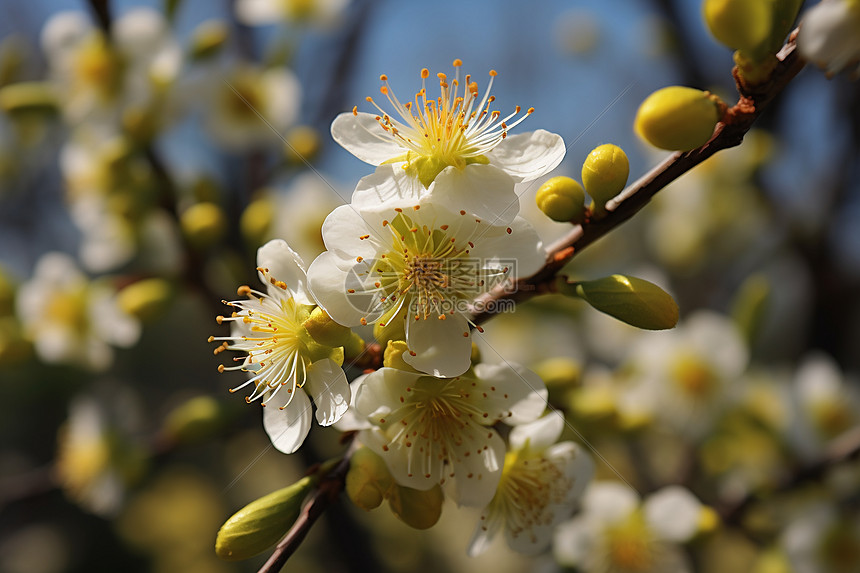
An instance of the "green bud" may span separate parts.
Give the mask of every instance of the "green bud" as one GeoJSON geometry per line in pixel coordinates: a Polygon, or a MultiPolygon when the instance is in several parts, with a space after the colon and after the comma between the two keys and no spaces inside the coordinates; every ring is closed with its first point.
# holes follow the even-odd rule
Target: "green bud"
{"type": "Polygon", "coordinates": [[[642,279],[617,274],[596,280],[570,284],[563,280],[558,280],[559,292],[566,294],[576,296],[587,302],[595,309],[614,317],[630,325],[649,330],[658,330],[672,328],[678,323],[679,309],[672,297],[658,286],[642,279]]]}
{"type": "Polygon", "coordinates": [[[217,20],[210,20],[202,23],[195,29],[192,35],[190,46],[190,56],[192,60],[206,60],[218,54],[221,50],[226,42],[229,38],[229,29],[225,22],[217,20]]]}
{"type": "Polygon", "coordinates": [[[120,291],[117,298],[118,305],[126,313],[137,318],[142,321],[151,321],[159,317],[166,309],[173,299],[173,289],[169,282],[161,278],[151,278],[135,282],[120,291]]]}
{"type": "Polygon", "coordinates": [[[705,22],[710,32],[719,42],[732,49],[753,52],[759,49],[768,37],[771,30],[771,15],[770,6],[773,0],[705,0],[702,7],[705,22]]]}
{"type": "Polygon", "coordinates": [[[318,131],[312,127],[304,125],[299,125],[288,130],[285,136],[286,144],[284,147],[286,159],[292,163],[300,165],[316,156],[320,148],[320,136],[318,131]]]}
{"type": "Polygon", "coordinates": [[[341,347],[345,345],[351,337],[351,329],[336,322],[320,307],[315,307],[308,318],[304,321],[303,326],[314,340],[321,345],[332,347],[341,347]]]}
{"type": "Polygon", "coordinates": [[[643,139],[655,146],[663,149],[685,151],[694,149],[703,145],[711,138],[715,127],[722,115],[725,105],[715,96],[708,92],[682,86],[672,86],[655,91],[644,100],[638,109],[634,124],[635,131],[643,139]]]}
{"type": "Polygon", "coordinates": [[[624,189],[629,175],[629,161],[624,151],[618,146],[611,144],[604,144],[591,151],[583,164],[581,175],[585,190],[594,201],[595,205],[601,206],[614,197],[624,189]]]}
{"type": "Polygon", "coordinates": [[[763,275],[754,275],[745,280],[735,298],[732,308],[731,314],[739,329],[749,344],[753,341],[760,329],[771,296],[771,286],[763,275]]]}
{"type": "Polygon", "coordinates": [[[202,202],[194,205],[182,213],[180,220],[182,230],[190,243],[197,248],[203,248],[215,244],[223,235],[226,230],[227,224],[223,211],[218,205],[208,202],[202,202]]]}
{"type": "Polygon", "coordinates": [[[410,352],[406,342],[402,340],[389,340],[384,351],[383,358],[383,366],[405,371],[410,372],[418,372],[411,365],[407,364],[403,358],[404,354],[410,352]]]}
{"type": "Polygon", "coordinates": [[[355,451],[350,461],[350,467],[345,479],[345,490],[351,501],[357,506],[367,511],[371,510],[379,506],[387,496],[395,483],[383,459],[365,446],[355,451]]]}
{"type": "Polygon", "coordinates": [[[425,491],[413,489],[397,485],[394,489],[389,501],[392,512],[406,524],[416,529],[428,529],[437,523],[441,513],[444,497],[441,487],[437,485],[430,489],[425,491]]]}
{"type": "Polygon", "coordinates": [[[242,214],[240,220],[240,231],[247,244],[251,246],[257,246],[263,244],[268,235],[273,223],[275,207],[272,201],[267,196],[253,201],[248,205],[242,214]]]}
{"type": "Polygon", "coordinates": [[[196,443],[212,435],[220,429],[222,419],[221,408],[218,402],[210,396],[199,396],[188,400],[171,411],[166,418],[163,428],[164,434],[171,439],[181,443],[196,443]]]}
{"type": "Polygon", "coordinates": [[[578,182],[569,177],[559,176],[550,179],[541,185],[536,194],[536,203],[540,210],[552,220],[560,222],[569,221],[573,223],[579,223],[583,221],[585,213],[585,200],[583,188],[578,182]]]}
{"type": "Polygon", "coordinates": [[[37,81],[16,83],[0,88],[0,109],[11,115],[18,114],[37,114],[47,116],[57,113],[58,103],[56,94],[50,83],[37,81]]]}
{"type": "Polygon", "coordinates": [[[344,356],[345,360],[352,360],[358,358],[365,350],[367,345],[363,339],[355,332],[351,330],[349,339],[345,343],[343,347],[344,356]]]}
{"type": "Polygon", "coordinates": [[[293,484],[256,500],[242,508],[225,522],[217,533],[215,547],[216,553],[221,559],[233,561],[246,559],[265,551],[283,537],[299,516],[304,499],[317,481],[314,476],[308,476],[293,484]]]}

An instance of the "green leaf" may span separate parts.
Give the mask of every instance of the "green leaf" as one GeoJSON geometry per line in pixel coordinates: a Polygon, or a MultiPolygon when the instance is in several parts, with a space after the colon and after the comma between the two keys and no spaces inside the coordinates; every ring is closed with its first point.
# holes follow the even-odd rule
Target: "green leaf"
{"type": "Polygon", "coordinates": [[[672,297],[658,286],[642,279],[618,274],[595,280],[568,284],[565,280],[558,282],[559,292],[578,297],[587,302],[595,309],[633,326],[649,330],[659,330],[672,328],[678,323],[679,311],[677,304],[672,297]]]}

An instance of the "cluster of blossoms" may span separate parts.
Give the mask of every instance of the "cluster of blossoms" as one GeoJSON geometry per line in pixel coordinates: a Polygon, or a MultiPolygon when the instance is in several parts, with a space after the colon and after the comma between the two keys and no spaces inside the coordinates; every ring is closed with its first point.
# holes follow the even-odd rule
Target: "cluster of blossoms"
{"type": "Polygon", "coordinates": [[[249,379],[235,390],[251,385],[249,400],[264,404],[264,425],[276,449],[289,453],[299,449],[310,427],[309,391],[316,405],[318,423],[358,431],[360,443],[380,456],[396,485],[425,493],[443,487],[447,497],[461,505],[485,508],[469,553],[480,553],[491,536],[504,528],[511,547],[531,553],[547,547],[553,526],[569,516],[594,469],[590,458],[573,442],[555,443],[561,435],[563,416],[546,412],[547,392],[541,377],[518,364],[483,364],[473,355],[473,331],[484,332],[471,318],[475,298],[537,272],[547,257],[536,231],[520,216],[515,185],[543,176],[558,165],[566,152],[562,138],[543,130],[511,136],[507,132],[535,111],[518,108],[506,116],[493,108],[495,98],[489,94],[495,71],[484,94],[470,75],[460,77],[461,60],[454,61],[455,76],[437,75],[441,95],[435,99],[427,92],[428,69],[421,71],[422,86],[413,99],[403,103],[393,92],[383,74],[381,92],[396,114],[390,114],[371,98],[366,99],[379,113],[346,112],[331,125],[335,141],[377,169],[358,182],[350,203],[333,209],[321,227],[326,250],[308,266],[284,241],[272,240],[258,251],[258,269],[265,293],[243,286],[238,291],[248,299],[227,302],[235,311],[218,321],[232,323],[231,336],[210,338],[222,344],[216,349],[246,352],[237,365],[220,369],[248,371],[249,379]],[[358,360],[364,343],[354,340],[371,329],[385,352],[384,366],[347,385],[343,358],[358,360]],[[501,431],[499,424],[515,427],[501,431]]]}

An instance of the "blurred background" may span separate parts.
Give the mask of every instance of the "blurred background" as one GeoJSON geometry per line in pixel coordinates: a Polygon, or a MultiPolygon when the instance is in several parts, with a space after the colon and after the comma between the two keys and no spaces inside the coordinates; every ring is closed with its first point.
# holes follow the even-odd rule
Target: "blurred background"
{"type": "MultiPolygon", "coordinates": [[[[241,375],[219,374],[207,337],[227,332],[214,321],[239,284],[254,284],[255,250],[269,238],[284,238],[309,262],[323,249],[318,226],[334,207],[348,201],[357,180],[373,170],[330,140],[332,118],[378,94],[380,74],[386,74],[395,93],[408,100],[420,87],[420,68],[451,74],[456,57],[483,89],[493,68],[497,109],[536,107],[517,132],[543,128],[560,134],[568,145],[567,157],[555,173],[579,178],[582,161],[594,146],[613,142],[628,152],[632,181],[664,157],[634,137],[632,126],[638,104],[651,92],[671,83],[709,89],[733,104],[732,53],[708,36],[697,1],[673,0],[398,2],[394,0],[120,1],[0,0],[0,541],[0,571],[11,573],[122,571],[197,572],[257,571],[266,556],[239,563],[220,562],[213,553],[214,535],[221,523],[242,505],[298,479],[310,465],[339,453],[337,431],[315,427],[301,452],[288,457],[270,448],[258,407],[226,392],[241,383],[241,375]]],[[[753,492],[776,490],[860,423],[860,224],[860,109],[857,83],[806,68],[762,116],[741,147],[721,153],[668,187],[638,216],[579,256],[565,272],[579,279],[618,273],[647,277],[673,294],[681,307],[681,324],[670,338],[636,330],[568,300],[542,297],[490,322],[480,346],[486,361],[519,360],[545,376],[556,408],[642,494],[672,482],[688,486],[703,502],[722,510],[753,492]],[[711,366],[704,380],[666,365],[682,353],[711,366]]],[[[855,461],[813,475],[740,515],[724,511],[725,526],[684,550],[700,571],[860,571],[860,472],[855,461]],[[826,524],[804,533],[801,523],[812,507],[821,508],[826,524]],[[816,542],[816,536],[835,523],[849,537],[816,542]]],[[[556,570],[552,554],[528,560],[499,545],[478,560],[464,556],[476,513],[446,505],[441,522],[429,531],[410,530],[384,507],[367,514],[343,499],[318,524],[286,569],[307,571],[556,570]]],[[[537,184],[518,188],[524,212],[548,242],[566,232],[533,207],[537,184]]],[[[598,462],[598,480],[618,479],[611,468],[598,462]]]]}

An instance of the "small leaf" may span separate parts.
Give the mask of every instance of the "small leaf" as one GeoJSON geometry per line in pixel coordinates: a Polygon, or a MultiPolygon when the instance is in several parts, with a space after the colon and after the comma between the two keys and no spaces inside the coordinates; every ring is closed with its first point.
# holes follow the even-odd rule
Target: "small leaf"
{"type": "Polygon", "coordinates": [[[617,274],[596,280],[570,284],[565,282],[559,285],[559,291],[565,294],[577,296],[598,310],[633,326],[649,330],[659,330],[672,328],[678,323],[679,311],[677,304],[672,297],[658,286],[642,279],[617,274]]]}
{"type": "Polygon", "coordinates": [[[225,522],[217,533],[215,547],[216,553],[221,559],[233,561],[247,559],[264,551],[272,546],[283,537],[299,516],[303,501],[316,482],[316,476],[308,476],[293,484],[256,500],[242,508],[225,522]]]}

